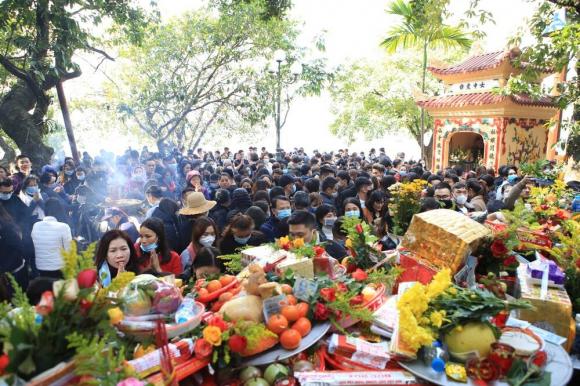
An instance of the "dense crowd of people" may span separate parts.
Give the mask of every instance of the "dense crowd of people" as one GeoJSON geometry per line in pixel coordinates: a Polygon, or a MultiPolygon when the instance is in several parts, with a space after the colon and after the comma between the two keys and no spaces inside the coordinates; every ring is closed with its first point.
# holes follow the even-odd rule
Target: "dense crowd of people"
{"type": "Polygon", "coordinates": [[[28,155],[20,154],[9,168],[0,166],[0,267],[6,297],[9,291],[5,273],[11,273],[24,289],[47,278],[55,280],[62,277],[63,258],[61,252],[69,249],[74,238],[81,249],[98,240],[95,259],[102,283],[107,285],[117,273],[125,270],[160,275],[171,273],[186,278],[218,272],[224,268],[218,256],[231,254],[246,246],[258,246],[283,236],[303,238],[305,242],[323,242],[328,253],[338,260],[348,255],[343,243],[347,237],[341,227],[343,217],[357,217],[371,225],[384,249],[394,248],[397,240],[388,234],[393,225],[389,210],[389,187],[397,183],[419,179],[427,181],[421,202],[421,211],[444,207],[470,215],[513,208],[516,200],[526,200],[534,180],[518,175],[517,167],[506,165],[496,171],[482,167],[468,172],[458,165],[431,174],[420,162],[406,161],[404,152],[391,159],[383,149],[371,149],[368,154],[347,151],[307,153],[302,149],[274,154],[251,146],[248,151],[189,151],[185,154],[176,150],[164,156],[144,148],[140,151],[129,149],[120,157],[103,151],[94,159],[85,151],[77,164],[71,157],[51,165],[33,165],[28,155]]]}

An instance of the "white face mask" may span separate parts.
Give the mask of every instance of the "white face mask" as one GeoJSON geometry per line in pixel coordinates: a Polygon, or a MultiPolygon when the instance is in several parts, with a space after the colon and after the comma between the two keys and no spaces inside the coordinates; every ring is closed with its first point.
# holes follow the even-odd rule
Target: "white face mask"
{"type": "Polygon", "coordinates": [[[211,235],[205,235],[207,236],[202,236],[199,240],[200,244],[204,246],[204,247],[208,247],[212,246],[215,240],[215,236],[211,235]]]}
{"type": "Polygon", "coordinates": [[[465,205],[465,204],[467,201],[467,196],[465,195],[459,195],[457,196],[456,196],[455,200],[458,205],[465,205]]]}

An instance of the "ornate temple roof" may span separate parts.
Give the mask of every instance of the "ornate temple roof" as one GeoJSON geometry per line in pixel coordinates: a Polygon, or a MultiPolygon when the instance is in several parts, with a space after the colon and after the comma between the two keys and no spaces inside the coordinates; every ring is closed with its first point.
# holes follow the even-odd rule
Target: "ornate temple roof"
{"type": "Polygon", "coordinates": [[[502,96],[492,92],[484,92],[480,93],[475,93],[441,96],[417,102],[418,105],[427,109],[450,108],[455,108],[472,106],[495,105],[510,101],[519,105],[554,108],[555,105],[551,97],[542,97],[537,100],[525,95],[502,96]]]}

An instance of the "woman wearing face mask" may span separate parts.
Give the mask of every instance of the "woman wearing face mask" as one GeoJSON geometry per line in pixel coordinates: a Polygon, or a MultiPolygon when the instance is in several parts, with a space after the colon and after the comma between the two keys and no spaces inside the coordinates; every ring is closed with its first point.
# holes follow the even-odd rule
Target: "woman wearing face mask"
{"type": "Polygon", "coordinates": [[[231,222],[226,228],[219,244],[219,248],[222,255],[231,254],[235,253],[240,248],[247,246],[258,246],[264,243],[265,239],[262,233],[254,230],[254,223],[251,217],[243,214],[237,214],[231,221],[231,222]]]}
{"type": "Polygon", "coordinates": [[[45,215],[43,209],[44,205],[44,201],[48,198],[45,194],[40,192],[39,185],[39,180],[37,176],[31,175],[23,180],[22,189],[18,196],[22,202],[28,206],[32,212],[30,214],[34,217],[33,222],[43,219],[45,215]]]}
{"type": "Polygon", "coordinates": [[[320,237],[320,241],[333,240],[333,235],[332,230],[337,218],[336,210],[333,206],[326,204],[322,204],[316,209],[315,214],[316,219],[319,233],[320,237]]]}
{"type": "Polygon", "coordinates": [[[137,263],[137,254],[129,236],[124,232],[120,230],[108,230],[100,239],[96,253],[95,262],[98,272],[98,278],[103,287],[109,286],[112,280],[120,273],[127,271],[136,273],[138,272],[137,263]]]}
{"type": "Polygon", "coordinates": [[[352,217],[362,219],[362,210],[360,202],[357,198],[352,197],[347,199],[346,199],[343,204],[343,209],[345,218],[346,217],[352,217]]]}
{"type": "Polygon", "coordinates": [[[63,166],[60,174],[58,178],[58,183],[63,186],[69,181],[73,179],[75,174],[75,168],[74,163],[70,162],[65,162],[63,166]]]}
{"type": "Polygon", "coordinates": [[[205,216],[197,218],[192,230],[191,241],[187,247],[182,252],[180,256],[184,272],[188,272],[195,260],[199,250],[204,247],[215,247],[217,244],[217,228],[213,220],[205,216]]]}
{"type": "Polygon", "coordinates": [[[74,195],[75,192],[77,188],[81,185],[83,185],[86,177],[86,171],[83,167],[78,167],[75,171],[73,178],[69,179],[64,185],[64,189],[67,194],[70,195],[74,195]]]}
{"type": "Polygon", "coordinates": [[[177,275],[181,275],[183,271],[179,254],[171,250],[167,244],[163,222],[156,218],[149,218],[142,223],[140,229],[140,239],[135,245],[137,256],[137,261],[140,273],[150,273],[154,274],[169,273],[177,275]]]}

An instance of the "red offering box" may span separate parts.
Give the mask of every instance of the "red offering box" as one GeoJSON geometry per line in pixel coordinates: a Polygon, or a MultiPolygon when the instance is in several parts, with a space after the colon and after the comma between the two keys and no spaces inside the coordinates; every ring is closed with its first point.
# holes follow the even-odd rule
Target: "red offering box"
{"type": "Polygon", "coordinates": [[[423,284],[428,284],[432,279],[436,272],[433,268],[429,267],[416,258],[412,252],[404,250],[400,250],[400,267],[404,269],[397,280],[397,288],[399,283],[408,282],[419,282],[423,284]]]}

